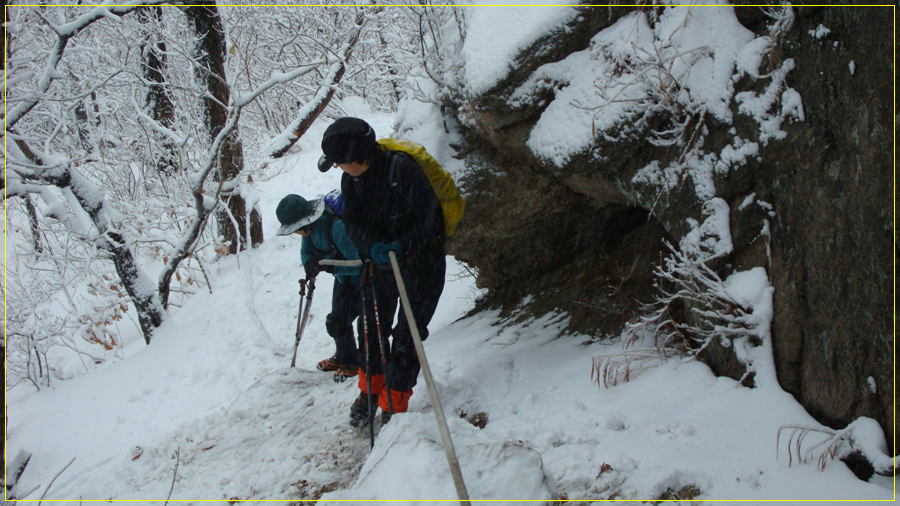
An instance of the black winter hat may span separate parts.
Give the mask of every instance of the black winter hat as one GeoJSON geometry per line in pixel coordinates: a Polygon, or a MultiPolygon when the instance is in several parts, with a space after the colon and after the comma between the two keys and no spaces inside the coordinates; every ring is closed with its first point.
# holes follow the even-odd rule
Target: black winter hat
{"type": "Polygon", "coordinates": [[[289,235],[306,226],[314,222],[321,217],[325,209],[325,203],[323,197],[309,201],[298,195],[294,194],[290,194],[283,198],[278,205],[276,209],[276,215],[281,225],[276,234],[279,236],[289,235]]]}
{"type": "Polygon", "coordinates": [[[362,119],[351,117],[344,117],[336,120],[327,128],[323,136],[321,146],[324,153],[318,163],[318,167],[321,172],[327,172],[335,163],[350,163],[367,159],[371,151],[376,146],[376,139],[374,131],[370,125],[362,119]]]}

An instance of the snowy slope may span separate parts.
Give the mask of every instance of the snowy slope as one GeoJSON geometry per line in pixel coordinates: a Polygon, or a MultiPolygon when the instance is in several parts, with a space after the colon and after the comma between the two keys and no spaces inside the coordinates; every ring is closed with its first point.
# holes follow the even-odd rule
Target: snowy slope
{"type": "MultiPolygon", "coordinates": [[[[332,290],[324,275],[316,290],[309,327],[299,347],[298,368],[289,369],[298,302],[299,237],[275,237],[274,207],[285,194],[295,192],[310,198],[338,186],[337,170],[321,175],[315,168],[318,141],[327,122],[320,122],[300,143],[301,151],[282,162],[292,169],[258,186],[267,240],[260,248],[220,262],[211,293],[197,294],[159,329],[151,346],[144,346],[136,336],[115,362],[37,393],[23,383],[7,392],[7,457],[23,448],[35,454],[21,479],[19,491],[33,491],[26,499],[83,500],[166,500],[171,490],[172,501],[227,500],[296,500],[322,496],[329,501],[356,499],[455,499],[455,494],[427,393],[420,377],[408,414],[398,416],[380,432],[370,453],[367,433],[347,426],[348,408],[358,393],[354,383],[334,384],[328,374],[313,371],[315,363],[334,351],[323,325],[332,290]],[[74,461],[47,489],[53,479],[74,457],[74,461]]],[[[462,319],[478,294],[472,278],[451,260],[442,300],[425,345],[471,498],[476,499],[650,499],[697,490],[699,499],[711,503],[729,500],[892,500],[891,480],[858,481],[842,463],[829,461],[822,472],[812,463],[789,462],[785,439],[776,447],[776,431],[787,424],[820,427],[790,396],[776,388],[746,389],[729,379],[717,378],[701,363],[663,363],[609,389],[597,386],[591,378],[593,358],[621,351],[619,344],[597,344],[582,336],[560,336],[566,315],[553,313],[537,319],[505,319],[490,311],[462,319]],[[465,420],[478,414],[486,423],[481,429],[465,420]]],[[[391,134],[393,117],[375,114],[353,102],[347,106],[370,121],[380,136],[391,134]]],[[[441,128],[423,124],[405,133],[416,141],[437,143],[441,128]]]]}

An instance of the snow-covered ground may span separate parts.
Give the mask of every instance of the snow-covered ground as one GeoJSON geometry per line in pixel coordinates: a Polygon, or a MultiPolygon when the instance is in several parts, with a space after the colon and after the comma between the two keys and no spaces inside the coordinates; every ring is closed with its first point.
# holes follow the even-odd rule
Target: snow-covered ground
{"type": "MultiPolygon", "coordinates": [[[[7,392],[7,460],[23,449],[34,454],[17,487],[28,499],[81,500],[163,500],[182,501],[217,500],[296,500],[324,495],[323,500],[452,499],[456,497],[427,392],[421,376],[407,414],[396,416],[379,434],[370,452],[367,432],[347,425],[349,406],[358,394],[354,381],[336,385],[329,374],[314,371],[315,364],[334,350],[322,324],[329,309],[331,284],[319,279],[310,322],[299,348],[297,368],[289,369],[298,302],[299,237],[276,237],[275,206],[285,194],[295,192],[311,198],[338,186],[339,172],[320,173],[314,168],[324,121],[300,141],[301,151],[283,161],[291,169],[258,186],[267,239],[261,248],[220,262],[211,293],[199,293],[158,329],[151,345],[145,347],[136,331],[119,356],[91,372],[38,391],[23,383],[7,392]]],[[[464,268],[451,259],[444,293],[425,345],[469,493],[474,500],[653,499],[692,495],[705,502],[736,500],[893,500],[892,480],[881,478],[862,483],[840,461],[827,461],[824,470],[790,457],[786,434],[775,444],[780,426],[820,426],[787,394],[777,388],[745,389],[729,379],[717,378],[702,363],[665,363],[607,389],[592,381],[593,358],[621,351],[619,343],[598,344],[583,336],[560,335],[566,314],[549,314],[539,318],[503,318],[492,310],[462,319],[479,293],[464,268]]],[[[381,136],[391,133],[393,116],[372,113],[356,102],[348,102],[348,112],[365,116],[381,136]]],[[[425,124],[406,132],[415,139],[427,132],[433,142],[437,128],[425,124]]]]}

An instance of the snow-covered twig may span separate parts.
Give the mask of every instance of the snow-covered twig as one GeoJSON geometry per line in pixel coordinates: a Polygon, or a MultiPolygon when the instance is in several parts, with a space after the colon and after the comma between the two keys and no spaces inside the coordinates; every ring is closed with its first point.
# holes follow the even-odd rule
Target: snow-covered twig
{"type": "Polygon", "coordinates": [[[43,500],[57,478],[76,460],[74,456],[73,459],[67,464],[55,475],[46,488],[38,502],[38,506],[40,506],[43,500]]]}
{"type": "Polygon", "coordinates": [[[362,10],[357,16],[355,26],[351,31],[347,42],[343,44],[338,54],[338,61],[332,64],[322,83],[313,99],[300,108],[296,118],[290,123],[286,129],[272,140],[266,150],[265,158],[274,159],[282,157],[311,126],[313,122],[322,113],[333,97],[337,86],[343,77],[347,67],[347,62],[359,39],[366,20],[362,10]]]}
{"type": "Polygon", "coordinates": [[[131,98],[133,107],[138,117],[148,124],[157,132],[165,136],[169,139],[179,148],[183,148],[186,144],[188,139],[167,128],[146,114],[141,106],[139,106],[133,92],[131,98]]]}
{"type": "Polygon", "coordinates": [[[177,477],[177,473],[180,461],[180,447],[178,447],[176,451],[176,462],[173,473],[173,477],[169,492],[166,500],[164,504],[166,506],[171,498],[174,488],[175,482],[177,477]]]}
{"type": "Polygon", "coordinates": [[[837,431],[826,427],[816,427],[800,425],[783,426],[778,429],[776,437],[776,460],[780,452],[782,432],[788,432],[787,449],[789,467],[796,458],[798,465],[816,460],[819,471],[824,469],[829,460],[846,458],[855,452],[861,454],[872,466],[875,473],[885,476],[895,476],[897,471],[897,457],[890,457],[882,429],[875,420],[867,417],[860,417],[845,428],[837,431]],[[812,434],[821,434],[824,438],[812,444],[806,444],[806,439],[812,434]]]}
{"type": "Polygon", "coordinates": [[[251,92],[233,97],[234,104],[237,106],[244,106],[257,99],[260,95],[276,85],[286,83],[306,74],[316,69],[322,65],[325,61],[315,61],[307,65],[298,68],[290,72],[276,74],[270,77],[270,79],[260,84],[251,92]]]}

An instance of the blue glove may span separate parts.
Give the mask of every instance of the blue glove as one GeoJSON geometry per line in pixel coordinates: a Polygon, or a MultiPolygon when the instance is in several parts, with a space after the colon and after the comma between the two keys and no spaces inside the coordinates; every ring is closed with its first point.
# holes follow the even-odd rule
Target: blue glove
{"type": "Polygon", "coordinates": [[[375,242],[370,249],[370,258],[376,263],[390,263],[390,259],[388,255],[388,251],[393,251],[398,257],[402,255],[402,248],[400,244],[395,242],[388,244],[381,242],[375,242]]]}

